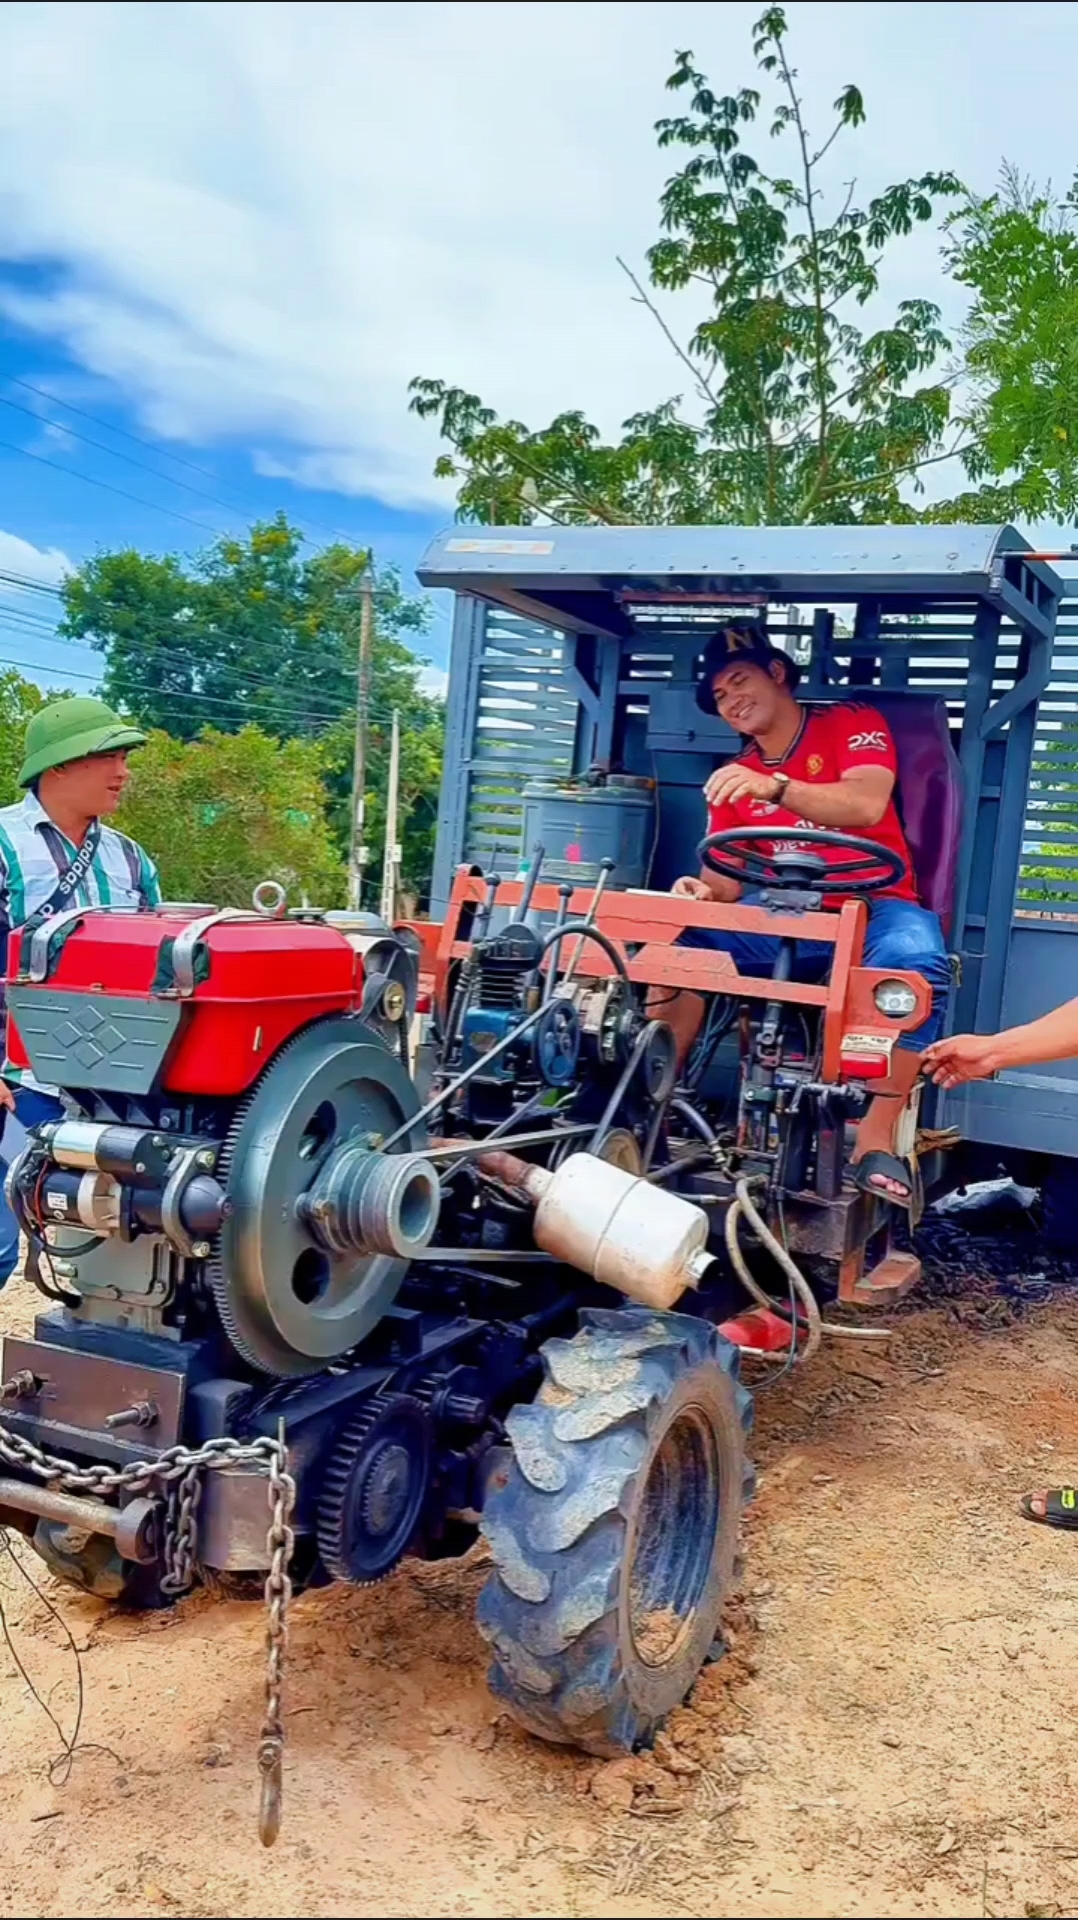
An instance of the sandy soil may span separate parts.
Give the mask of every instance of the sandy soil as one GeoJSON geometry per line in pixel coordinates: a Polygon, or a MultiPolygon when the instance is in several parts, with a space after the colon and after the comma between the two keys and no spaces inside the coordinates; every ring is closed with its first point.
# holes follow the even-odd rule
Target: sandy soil
{"type": "MultiPolygon", "coordinates": [[[[757,1440],[762,1489],[748,1526],[745,1592],[732,1612],[733,1653],[706,1673],[656,1760],[606,1766],[542,1747],[498,1717],[484,1686],[484,1652],[470,1620],[482,1565],[405,1566],[380,1589],[322,1591],[295,1605],[289,1670],[284,1830],[271,1854],[256,1842],[254,1752],[261,1700],[261,1609],[199,1593],[169,1615],[123,1616],[45,1581],[82,1653],[85,1743],[63,1788],[49,1784],[47,1765],[59,1742],[0,1644],[1,1914],[354,1915],[1053,1915],[1078,1911],[1078,1843],[1075,1839],[1078,1542],[1020,1521],[1015,1498],[1028,1485],[1078,1470],[1078,1302],[1061,1294],[1007,1326],[1007,1309],[982,1317],[957,1303],[902,1314],[888,1350],[845,1347],[761,1398],[757,1440]]],[[[52,1617],[2,1560],[0,1592],[19,1655],[60,1720],[71,1724],[75,1663],[52,1617]]],[[[33,1304],[18,1286],[0,1302],[7,1323],[27,1323],[33,1304]]]]}

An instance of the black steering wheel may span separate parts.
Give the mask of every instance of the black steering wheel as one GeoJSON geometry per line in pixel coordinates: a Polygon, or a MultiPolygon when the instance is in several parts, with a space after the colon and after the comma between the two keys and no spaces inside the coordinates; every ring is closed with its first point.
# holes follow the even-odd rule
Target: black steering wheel
{"type": "Polygon", "coordinates": [[[815,828],[762,826],[720,830],[704,837],[697,850],[702,865],[718,875],[745,884],[779,890],[819,889],[825,881],[827,893],[873,894],[893,885],[907,874],[907,863],[898,852],[868,839],[837,830],[815,828]],[[834,848],[851,854],[850,860],[830,862],[817,849],[834,848]],[[790,835],[789,852],[763,853],[762,846],[784,841],[790,835]]]}

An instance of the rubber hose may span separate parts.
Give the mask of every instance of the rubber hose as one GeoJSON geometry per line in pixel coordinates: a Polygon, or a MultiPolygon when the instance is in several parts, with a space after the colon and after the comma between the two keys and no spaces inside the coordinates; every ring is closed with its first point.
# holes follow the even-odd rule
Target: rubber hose
{"type": "Polygon", "coordinates": [[[544,956],[549,949],[569,937],[589,938],[601,947],[611,961],[623,982],[629,985],[629,976],[624,958],[612,940],[601,929],[582,921],[568,921],[551,929],[543,941],[541,952],[544,956]]]}
{"type": "Polygon", "coordinates": [[[678,1115],[709,1146],[717,1145],[717,1135],[705,1117],[682,1095],[674,1094],[669,1102],[670,1110],[678,1115]]]}
{"type": "MultiPolygon", "coordinates": [[[[892,1339],[892,1330],[884,1328],[850,1327],[824,1320],[819,1314],[818,1305],[807,1283],[786,1252],[766,1227],[750,1200],[751,1213],[757,1217],[749,1220],[768,1249],[782,1255],[779,1263],[793,1281],[799,1297],[805,1305],[809,1334],[802,1358],[806,1359],[817,1350],[812,1338],[812,1324],[805,1295],[811,1299],[817,1315],[820,1336],[871,1342],[892,1339]]],[[[775,1301],[759,1286],[744,1260],[737,1237],[737,1223],[743,1211],[742,1199],[739,1191],[738,1196],[728,1210],[725,1225],[726,1248],[736,1273],[752,1296],[767,1310],[786,1315],[787,1311],[782,1304],[775,1301]]],[[[746,1183],[738,1182],[738,1189],[746,1183]]]]}
{"type": "Polygon", "coordinates": [[[822,1318],[817,1301],[802,1273],[785,1248],[767,1226],[750,1195],[747,1181],[742,1178],[735,1183],[735,1206],[728,1211],[726,1222],[726,1244],[736,1271],[753,1296],[762,1304],[772,1309],[773,1303],[750,1275],[737,1240],[737,1218],[743,1213],[760,1241],[772,1255],[789,1280],[804,1309],[807,1326],[806,1344],[800,1358],[805,1362],[813,1357],[822,1340],[822,1318]]]}

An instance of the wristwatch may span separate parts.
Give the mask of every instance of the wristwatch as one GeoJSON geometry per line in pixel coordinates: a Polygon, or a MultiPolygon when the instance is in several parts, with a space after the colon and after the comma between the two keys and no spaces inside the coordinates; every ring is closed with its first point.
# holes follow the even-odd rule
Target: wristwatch
{"type": "Polygon", "coordinates": [[[774,804],[782,803],[787,788],[790,783],[790,775],[784,772],[778,772],[773,775],[775,785],[774,804]]]}

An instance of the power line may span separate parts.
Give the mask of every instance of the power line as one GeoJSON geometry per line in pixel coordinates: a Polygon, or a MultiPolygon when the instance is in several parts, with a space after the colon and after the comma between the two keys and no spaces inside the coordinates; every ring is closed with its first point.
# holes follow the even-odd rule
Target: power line
{"type": "Polygon", "coordinates": [[[32,577],[6,570],[0,569],[0,582],[8,583],[21,589],[40,592],[53,597],[60,597],[62,592],[60,584],[51,584],[32,577]]]}
{"type": "Polygon", "coordinates": [[[0,447],[45,465],[67,477],[77,479],[139,505],[169,516],[195,527],[203,534],[212,533],[216,530],[190,516],[170,507],[149,501],[136,494],[62,464],[7,440],[0,439],[0,447]]]}
{"type": "Polygon", "coordinates": [[[108,447],[105,443],[84,434],[33,409],[0,395],[0,404],[24,415],[39,423],[43,423],[79,442],[104,453],[108,457],[122,462],[145,472],[167,484],[181,489],[222,508],[229,514],[242,519],[247,517],[243,509],[231,505],[218,497],[179,479],[163,474],[148,463],[108,447]]]}
{"type": "MultiPolygon", "coordinates": [[[[167,459],[220,485],[220,478],[212,470],[176,454],[144,437],[122,428],[22,378],[10,375],[9,382],[102,428],[106,431],[155,453],[158,457],[167,459]]],[[[306,516],[308,525],[329,534],[335,540],[341,540],[354,545],[355,535],[321,522],[310,516],[306,516]]],[[[223,484],[236,493],[241,491],[226,480],[223,484]]],[[[161,475],[167,482],[168,476],[161,475]]]]}
{"type": "MultiPolygon", "coordinates": [[[[159,684],[133,680],[128,683],[134,693],[155,693],[171,702],[192,702],[217,708],[242,709],[251,702],[248,693],[210,695],[182,689],[163,690],[159,684]]],[[[39,662],[0,654],[0,662],[33,671],[53,673],[59,678],[95,683],[103,677],[103,673],[92,673],[61,666],[43,668],[39,662]]],[[[300,717],[330,725],[352,712],[352,705],[350,700],[337,707],[306,707],[300,710],[300,717]]],[[[393,709],[387,705],[372,705],[370,712],[371,718],[383,724],[390,723],[393,709]]],[[[276,682],[247,680],[247,685],[272,690],[276,682]]],[[[283,711],[288,711],[286,695],[278,695],[283,711]]],[[[5,630],[0,619],[0,632],[5,630]]]]}

